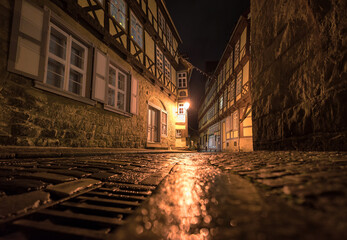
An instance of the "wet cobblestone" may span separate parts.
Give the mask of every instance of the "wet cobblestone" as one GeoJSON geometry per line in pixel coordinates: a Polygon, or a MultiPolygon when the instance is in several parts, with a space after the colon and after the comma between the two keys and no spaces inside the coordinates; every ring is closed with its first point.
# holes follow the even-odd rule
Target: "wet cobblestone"
{"type": "Polygon", "coordinates": [[[10,218],[32,211],[51,201],[56,201],[63,197],[67,197],[94,185],[104,182],[133,183],[135,184],[147,179],[147,184],[158,184],[166,175],[178,160],[170,159],[169,155],[157,154],[153,155],[127,154],[115,154],[117,155],[99,156],[88,156],[69,158],[46,158],[24,159],[0,159],[0,200],[3,204],[0,205],[0,220],[5,221],[10,218]],[[27,201],[23,198],[38,190],[48,194],[48,201],[27,201]],[[7,204],[15,200],[17,207],[12,207],[8,208],[7,204]],[[151,180],[150,175],[154,175],[155,180],[151,180]],[[162,167],[166,174],[163,174],[162,167]]]}
{"type": "MultiPolygon", "coordinates": [[[[114,231],[100,234],[100,239],[197,239],[247,239],[251,240],[282,239],[347,239],[347,160],[347,153],[329,152],[254,152],[250,153],[132,154],[123,153],[115,155],[65,158],[6,159],[0,161],[0,197],[1,221],[40,208],[40,214],[64,214],[48,209],[44,210],[46,205],[102,183],[102,187],[78,197],[74,201],[62,202],[61,207],[78,208],[90,208],[90,203],[97,201],[99,207],[95,207],[95,211],[103,211],[108,219],[116,221],[113,225],[119,225],[121,220],[123,226],[114,231]],[[111,217],[120,209],[107,206],[110,202],[122,204],[140,205],[135,201],[144,201],[152,192],[159,183],[157,190],[136,212],[125,221],[111,217]],[[97,196],[108,196],[110,200],[101,200],[97,196]]],[[[21,226],[34,224],[27,219],[16,221],[21,226]]],[[[91,222],[87,215],[73,215],[91,222]]],[[[49,224],[41,226],[45,228],[55,228],[49,224]]],[[[123,210],[125,215],[129,215],[131,211],[123,210]]],[[[99,218],[100,222],[108,222],[103,218],[99,218]]]]}
{"type": "Polygon", "coordinates": [[[346,175],[345,161],[347,153],[295,152],[254,152],[252,153],[205,153],[182,157],[173,169],[165,182],[161,184],[156,194],[131,218],[127,224],[111,235],[108,239],[139,239],[143,240],[164,239],[247,239],[251,240],[280,239],[346,239],[347,220],[346,175]]]}

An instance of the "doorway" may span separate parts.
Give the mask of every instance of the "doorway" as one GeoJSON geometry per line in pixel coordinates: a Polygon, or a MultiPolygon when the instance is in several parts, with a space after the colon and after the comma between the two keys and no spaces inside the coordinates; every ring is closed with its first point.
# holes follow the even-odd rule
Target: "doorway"
{"type": "Polygon", "coordinates": [[[148,136],[147,141],[150,142],[159,142],[159,119],[160,111],[150,106],[149,105],[148,114],[148,136]]]}
{"type": "Polygon", "coordinates": [[[222,122],[222,150],[225,150],[226,148],[226,122],[224,122],[226,121],[222,122]]]}

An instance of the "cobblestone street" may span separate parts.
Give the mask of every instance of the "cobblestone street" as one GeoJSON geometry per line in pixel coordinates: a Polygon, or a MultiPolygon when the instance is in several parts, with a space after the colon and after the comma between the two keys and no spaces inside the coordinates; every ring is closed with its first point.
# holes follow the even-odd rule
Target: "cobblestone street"
{"type": "Polygon", "coordinates": [[[9,158],[16,156],[7,154],[8,158],[0,160],[0,205],[1,237],[5,239],[42,239],[48,236],[53,239],[261,239],[346,239],[347,217],[346,181],[347,171],[347,154],[334,152],[263,152],[241,153],[124,153],[108,155],[40,158],[32,153],[28,155],[36,158],[9,158]]]}

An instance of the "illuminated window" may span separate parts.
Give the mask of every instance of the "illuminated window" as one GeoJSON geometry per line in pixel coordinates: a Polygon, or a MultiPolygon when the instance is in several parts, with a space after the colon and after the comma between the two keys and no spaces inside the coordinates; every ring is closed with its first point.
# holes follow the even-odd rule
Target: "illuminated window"
{"type": "Polygon", "coordinates": [[[133,12],[131,12],[131,25],[130,23],[131,29],[131,37],[142,49],[143,47],[143,28],[140,22],[135,16],[133,12]]]}
{"type": "Polygon", "coordinates": [[[112,65],[110,65],[109,68],[108,90],[108,95],[107,93],[108,99],[107,104],[112,107],[116,108],[116,109],[124,111],[126,110],[127,84],[127,75],[112,65]]]}
{"type": "MultiPolygon", "coordinates": [[[[110,0],[110,13],[121,26],[125,29],[126,29],[126,21],[127,17],[126,10],[126,4],[124,0],[110,0]]],[[[98,1],[102,4],[103,1],[98,1]]]]}
{"type": "Polygon", "coordinates": [[[219,104],[219,108],[220,110],[223,109],[224,100],[222,95],[220,98],[219,104]]]}
{"type": "Polygon", "coordinates": [[[163,54],[159,48],[158,49],[158,45],[156,48],[156,59],[157,69],[162,72],[163,72],[163,54]]]}
{"type": "Polygon", "coordinates": [[[181,73],[178,73],[178,87],[181,88],[186,88],[187,86],[187,73],[185,72],[181,73]]]}
{"type": "Polygon", "coordinates": [[[167,136],[167,113],[163,112],[162,113],[162,120],[161,122],[162,130],[161,134],[167,136]]]}
{"type": "Polygon", "coordinates": [[[182,138],[182,130],[180,129],[176,129],[176,138],[182,138]]]}
{"type": "Polygon", "coordinates": [[[46,83],[60,89],[79,95],[84,96],[86,81],[87,53],[87,47],[82,44],[70,35],[51,23],[50,27],[49,46],[47,62],[47,73],[45,79],[46,83]]]}
{"type": "Polygon", "coordinates": [[[178,114],[185,114],[184,105],[183,103],[179,103],[178,108],[178,114]]]}

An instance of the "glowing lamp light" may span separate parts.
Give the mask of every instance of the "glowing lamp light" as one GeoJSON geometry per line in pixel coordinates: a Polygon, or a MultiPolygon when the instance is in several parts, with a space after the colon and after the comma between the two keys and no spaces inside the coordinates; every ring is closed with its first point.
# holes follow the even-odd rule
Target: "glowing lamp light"
{"type": "Polygon", "coordinates": [[[187,110],[188,110],[188,109],[190,105],[190,103],[189,102],[185,102],[184,105],[184,109],[187,110]]]}

